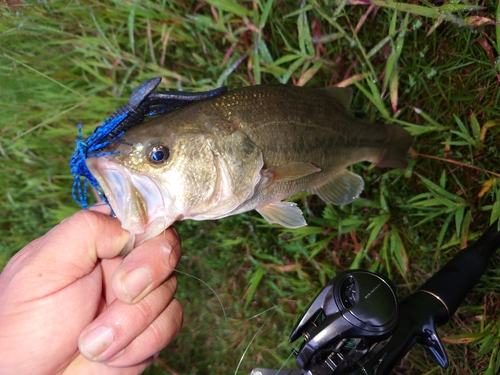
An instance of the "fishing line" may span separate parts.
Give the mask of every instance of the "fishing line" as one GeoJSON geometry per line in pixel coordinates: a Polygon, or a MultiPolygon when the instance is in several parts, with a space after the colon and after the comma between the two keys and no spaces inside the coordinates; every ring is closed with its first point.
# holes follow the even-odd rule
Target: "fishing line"
{"type": "MultiPolygon", "coordinates": [[[[254,340],[255,340],[260,332],[265,326],[266,322],[265,321],[254,335],[241,356],[234,374],[236,375],[241,365],[246,354],[254,340]]],[[[268,317],[271,318],[275,314],[279,307],[280,306],[276,305],[255,315],[246,320],[248,321],[253,319],[270,311],[270,310],[274,310],[272,314],[268,317]]],[[[277,370],[276,374],[278,374],[287,364],[294,355],[295,351],[300,347],[299,343],[296,348],[291,351],[289,355],[281,365],[281,367],[277,370]]]]}
{"type": "MultiPolygon", "coordinates": [[[[246,354],[250,347],[253,342],[264,327],[266,323],[265,321],[259,328],[250,341],[246,347],[242,355],[241,356],[234,373],[236,375],[246,354]]],[[[276,305],[262,312],[255,315],[247,320],[248,321],[257,317],[271,310],[274,310],[270,317],[271,317],[276,313],[278,306],[276,305]]]]}
{"type": "Polygon", "coordinates": [[[282,370],[294,355],[294,353],[298,350],[299,346],[296,346],[296,348],[292,350],[287,358],[283,363],[279,369],[278,368],[277,374],[282,370]]]}
{"type": "MultiPolygon", "coordinates": [[[[254,319],[264,314],[269,311],[274,310],[278,308],[278,305],[275,305],[271,307],[259,313],[258,313],[251,317],[246,320],[248,321],[254,319]]],[[[273,316],[274,314],[276,312],[273,312],[273,316]]],[[[272,318],[272,315],[271,316],[272,318]]]]}
{"type": "Polygon", "coordinates": [[[281,367],[276,370],[276,374],[279,374],[282,369],[283,371],[283,369],[294,355],[295,351],[296,353],[300,347],[299,344],[296,348],[291,351],[289,355],[282,364],[281,367]]]}
{"type": "Polygon", "coordinates": [[[236,375],[247,352],[250,346],[258,335],[264,326],[265,324],[264,322],[261,326],[253,336],[249,343],[245,349],[238,363],[234,373],[236,375]]]}
{"type": "Polygon", "coordinates": [[[191,274],[181,271],[177,269],[174,269],[174,272],[187,276],[196,280],[202,283],[212,291],[214,295],[217,299],[221,307],[222,312],[224,317],[224,323],[227,324],[227,317],[225,309],[221,299],[217,293],[208,283],[201,279],[191,274]]]}
{"type": "MultiPolygon", "coordinates": [[[[191,274],[179,270],[170,266],[170,263],[168,266],[172,268],[174,272],[181,274],[196,280],[200,282],[210,289],[211,291],[217,299],[221,307],[224,319],[224,323],[227,324],[227,315],[223,303],[221,299],[217,293],[214,288],[211,287],[208,283],[201,279],[191,274]]],[[[149,176],[146,176],[156,187],[158,189],[160,197],[161,197],[162,201],[164,216],[163,215],[164,222],[167,222],[166,207],[165,201],[162,190],[159,185],[159,183],[149,176]]],[[[164,229],[162,236],[163,236],[162,242],[162,246],[166,247],[165,246],[166,242],[166,234],[164,229]]],[[[178,262],[180,263],[181,258],[178,262]]],[[[182,249],[182,243],[181,246],[182,249]]]]}

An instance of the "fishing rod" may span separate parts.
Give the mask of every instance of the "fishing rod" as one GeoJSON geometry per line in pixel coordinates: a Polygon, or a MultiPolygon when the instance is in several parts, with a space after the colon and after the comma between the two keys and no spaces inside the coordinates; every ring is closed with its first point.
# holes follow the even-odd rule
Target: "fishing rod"
{"type": "Polygon", "coordinates": [[[500,247],[499,220],[496,220],[477,241],[459,252],[416,291],[398,303],[393,284],[386,278],[367,271],[355,270],[344,272],[332,279],[318,294],[303,314],[290,335],[290,343],[302,337],[304,340],[299,349],[295,351],[296,360],[301,369],[285,370],[255,368],[250,375],[335,375],[339,374],[360,375],[384,375],[390,372],[416,343],[422,345],[430,355],[441,367],[447,368],[449,360],[435,328],[448,322],[468,293],[483,275],[492,256],[500,247]]]}

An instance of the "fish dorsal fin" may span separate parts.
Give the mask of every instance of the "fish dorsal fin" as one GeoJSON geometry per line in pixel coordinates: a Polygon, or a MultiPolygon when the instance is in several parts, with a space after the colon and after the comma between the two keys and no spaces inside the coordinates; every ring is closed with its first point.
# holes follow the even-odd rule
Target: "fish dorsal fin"
{"type": "Polygon", "coordinates": [[[271,184],[288,181],[296,180],[314,173],[320,172],[322,170],[310,163],[304,162],[290,162],[281,165],[269,168],[263,171],[264,176],[268,178],[271,184]]]}
{"type": "Polygon", "coordinates": [[[290,202],[275,202],[256,208],[256,210],[268,223],[272,224],[276,223],[288,228],[296,228],[308,225],[302,215],[302,211],[298,208],[296,203],[290,202]]]}
{"type": "Polygon", "coordinates": [[[319,196],[323,201],[335,204],[336,205],[343,205],[351,202],[357,198],[363,190],[364,186],[363,180],[360,176],[346,170],[343,171],[335,175],[325,183],[322,185],[309,190],[313,193],[319,196]]]}
{"type": "Polygon", "coordinates": [[[323,88],[323,89],[336,99],[342,106],[344,109],[348,110],[350,107],[352,101],[353,95],[353,91],[351,88],[339,87],[331,87],[329,88],[323,88]]]}

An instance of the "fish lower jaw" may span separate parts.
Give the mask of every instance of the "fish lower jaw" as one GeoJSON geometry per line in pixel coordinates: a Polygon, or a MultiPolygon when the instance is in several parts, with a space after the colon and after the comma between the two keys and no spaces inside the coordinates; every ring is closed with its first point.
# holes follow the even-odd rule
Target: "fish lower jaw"
{"type": "Polygon", "coordinates": [[[137,245],[159,234],[172,224],[177,220],[177,216],[171,212],[172,206],[170,200],[158,199],[159,194],[157,191],[155,194],[142,191],[137,191],[128,201],[128,205],[125,206],[123,211],[124,217],[120,220],[123,228],[136,235],[135,243],[137,245]]]}
{"type": "Polygon", "coordinates": [[[158,217],[151,220],[146,226],[141,228],[141,233],[135,234],[135,246],[137,246],[143,242],[160,234],[167,228],[173,224],[177,219],[168,219],[164,217],[158,217]]]}
{"type": "Polygon", "coordinates": [[[121,223],[123,228],[135,236],[134,247],[153,237],[157,236],[179,219],[168,214],[164,208],[159,206],[149,212],[144,216],[139,213],[124,209],[122,217],[117,216],[121,223]]]}

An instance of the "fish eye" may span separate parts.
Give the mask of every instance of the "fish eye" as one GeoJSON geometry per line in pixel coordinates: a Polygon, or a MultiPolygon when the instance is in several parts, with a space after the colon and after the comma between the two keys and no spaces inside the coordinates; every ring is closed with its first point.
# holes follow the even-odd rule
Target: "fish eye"
{"type": "Polygon", "coordinates": [[[169,158],[170,152],[167,146],[163,145],[154,145],[150,150],[148,156],[150,162],[154,164],[159,164],[164,162],[169,158]]]}

